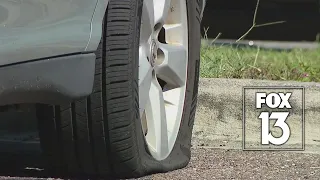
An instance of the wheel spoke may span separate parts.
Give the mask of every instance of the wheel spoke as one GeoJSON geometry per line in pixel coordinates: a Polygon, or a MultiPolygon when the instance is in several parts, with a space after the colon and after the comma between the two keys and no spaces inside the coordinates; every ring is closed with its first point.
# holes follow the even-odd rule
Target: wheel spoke
{"type": "Polygon", "coordinates": [[[151,147],[150,151],[155,157],[159,159],[167,154],[169,150],[168,143],[167,120],[166,116],[165,105],[162,89],[155,77],[153,78],[150,89],[149,96],[149,100],[145,110],[148,124],[148,132],[146,136],[147,141],[150,147],[151,147]]]}
{"type": "MultiPolygon", "coordinates": [[[[142,22],[147,24],[148,24],[148,27],[154,29],[155,25],[159,23],[162,25],[164,24],[167,17],[168,17],[168,13],[170,9],[171,0],[145,0],[144,3],[143,14],[142,19],[143,17],[142,22]]],[[[148,29],[143,29],[146,30],[148,29]]]]}
{"type": "Polygon", "coordinates": [[[186,44],[184,37],[185,35],[183,33],[183,28],[182,24],[166,24],[163,26],[165,30],[165,34],[166,40],[165,38],[166,43],[171,44],[178,44],[182,45],[186,44]]]}
{"type": "MultiPolygon", "coordinates": [[[[171,115],[167,117],[167,120],[168,132],[173,132],[175,127],[179,126],[180,122],[179,119],[181,118],[178,114],[179,108],[182,108],[178,106],[182,103],[182,102],[184,94],[183,91],[185,90],[182,88],[174,88],[163,93],[164,99],[166,106],[166,113],[171,115]]],[[[170,143],[170,138],[169,140],[169,145],[170,143]]]]}
{"type": "Polygon", "coordinates": [[[163,92],[165,103],[171,105],[176,106],[180,105],[179,104],[178,105],[179,101],[181,93],[180,91],[182,90],[178,88],[172,88],[172,89],[165,92],[163,92]]]}
{"type": "Polygon", "coordinates": [[[143,47],[141,46],[140,45],[139,52],[139,95],[139,103],[140,115],[142,115],[146,105],[149,98],[149,92],[152,80],[152,72],[153,70],[149,62],[148,61],[146,54],[143,47]]]}
{"type": "Polygon", "coordinates": [[[163,57],[159,56],[158,57],[159,59],[163,58],[163,62],[157,67],[155,68],[157,76],[166,82],[174,86],[179,87],[183,86],[184,85],[186,80],[187,58],[187,51],[185,47],[181,45],[162,44],[158,45],[163,53],[163,57]]]}
{"type": "Polygon", "coordinates": [[[154,11],[155,15],[154,13],[155,20],[154,18],[155,24],[159,23],[164,24],[164,23],[167,18],[169,11],[170,10],[171,0],[153,0],[154,4],[154,8],[156,9],[154,11]]]}
{"type": "Polygon", "coordinates": [[[154,18],[154,4],[152,0],[145,0],[144,3],[142,15],[141,25],[140,36],[140,43],[144,43],[148,42],[148,41],[152,34],[154,30],[155,23],[154,18]]]}

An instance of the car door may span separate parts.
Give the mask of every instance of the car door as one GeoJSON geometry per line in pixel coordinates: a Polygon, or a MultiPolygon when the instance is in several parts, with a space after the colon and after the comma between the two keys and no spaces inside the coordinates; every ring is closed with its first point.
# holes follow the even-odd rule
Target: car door
{"type": "Polygon", "coordinates": [[[0,0],[0,66],[3,65],[38,59],[55,56],[84,52],[90,39],[92,30],[91,23],[97,5],[99,1],[97,0],[0,0]]]}

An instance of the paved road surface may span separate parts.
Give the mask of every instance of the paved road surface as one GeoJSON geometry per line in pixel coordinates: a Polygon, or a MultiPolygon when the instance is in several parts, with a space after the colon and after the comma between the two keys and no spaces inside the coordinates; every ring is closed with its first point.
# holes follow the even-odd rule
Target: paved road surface
{"type": "Polygon", "coordinates": [[[304,179],[320,179],[320,155],[312,154],[279,153],[279,152],[274,153],[270,152],[246,152],[234,150],[208,149],[195,149],[193,152],[193,157],[189,166],[183,170],[161,175],[157,175],[153,176],[153,179],[192,179],[197,180],[204,179],[208,180],[215,179],[247,179],[245,180],[254,179],[254,180],[261,179],[304,179]]]}
{"type": "MultiPolygon", "coordinates": [[[[206,180],[217,179],[271,179],[320,179],[320,155],[316,154],[308,154],[304,153],[298,154],[294,153],[264,152],[244,152],[237,150],[209,149],[204,148],[193,149],[193,156],[191,162],[187,168],[169,173],[150,176],[141,179],[145,180],[149,179],[162,180],[169,179],[176,180],[193,179],[197,180],[208,179],[206,180]]],[[[28,179],[32,180],[37,179],[47,179],[48,174],[38,170],[35,168],[41,168],[42,165],[40,156],[36,154],[1,154],[0,179],[28,179]],[[24,168],[29,167],[29,169],[24,168]]]]}

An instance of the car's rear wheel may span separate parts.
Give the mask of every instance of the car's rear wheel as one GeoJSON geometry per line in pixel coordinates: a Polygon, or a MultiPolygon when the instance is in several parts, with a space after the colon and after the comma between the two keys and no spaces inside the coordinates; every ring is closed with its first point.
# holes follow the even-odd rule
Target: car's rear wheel
{"type": "Polygon", "coordinates": [[[184,167],[188,164],[190,157],[191,137],[196,105],[199,73],[200,41],[200,13],[201,9],[199,0],[128,0],[110,0],[104,22],[103,36],[97,52],[95,82],[92,95],[84,99],[65,105],[56,106],[44,105],[37,105],[37,112],[41,145],[45,155],[48,159],[49,170],[67,175],[84,175],[104,177],[110,176],[125,177],[136,177],[157,172],[164,172],[184,167]]]}

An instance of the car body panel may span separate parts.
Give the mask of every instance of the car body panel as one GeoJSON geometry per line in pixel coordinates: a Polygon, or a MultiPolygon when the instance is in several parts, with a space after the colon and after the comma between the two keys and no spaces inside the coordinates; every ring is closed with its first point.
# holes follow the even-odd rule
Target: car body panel
{"type": "Polygon", "coordinates": [[[54,104],[58,105],[63,104],[88,96],[92,93],[92,89],[94,81],[95,63],[96,57],[94,53],[80,53],[72,55],[55,57],[44,60],[32,61],[0,67],[0,106],[12,104],[37,103],[54,104]]]}
{"type": "MultiPolygon", "coordinates": [[[[102,23],[109,0],[0,0],[0,66],[17,63],[30,60],[40,59],[82,52],[91,52],[96,50],[100,42],[102,31],[102,23]]],[[[202,5],[205,5],[206,0],[203,0],[202,5]]],[[[204,6],[203,6],[201,18],[203,14],[204,6]]]]}
{"type": "MultiPolygon", "coordinates": [[[[96,28],[92,28],[92,19],[101,20],[93,17],[97,5],[102,2],[107,3],[107,0],[0,0],[0,66],[24,61],[75,53],[84,51],[88,45],[92,30],[97,31],[96,28]]],[[[98,7],[100,17],[102,9],[98,7]]],[[[97,25],[96,21],[93,25],[97,25]]]]}
{"type": "Polygon", "coordinates": [[[91,24],[92,30],[91,28],[91,33],[89,41],[85,49],[85,51],[95,51],[97,48],[100,42],[102,34],[102,27],[103,23],[102,23],[104,18],[105,12],[107,8],[108,2],[110,0],[98,0],[96,9],[93,16],[91,24]]]}
{"type": "MultiPolygon", "coordinates": [[[[94,82],[96,51],[102,36],[103,19],[109,0],[0,0],[0,106],[12,104],[29,103],[61,104],[89,96],[92,92],[94,82]]],[[[198,0],[201,6],[205,5],[204,0],[198,0]]],[[[204,10],[202,6],[199,13],[204,10]]]]}

